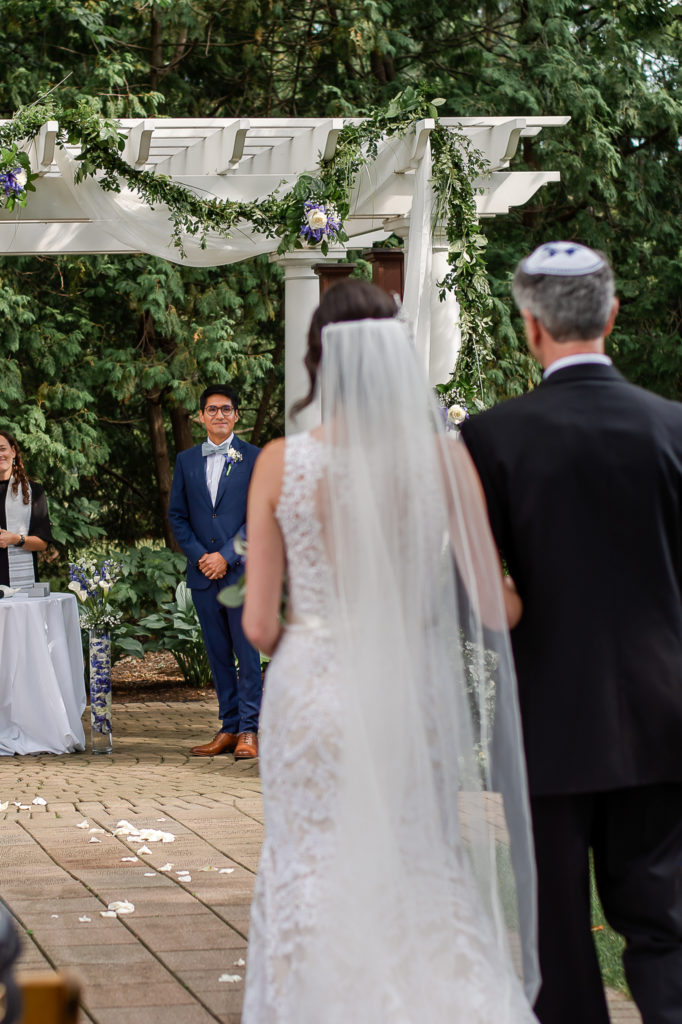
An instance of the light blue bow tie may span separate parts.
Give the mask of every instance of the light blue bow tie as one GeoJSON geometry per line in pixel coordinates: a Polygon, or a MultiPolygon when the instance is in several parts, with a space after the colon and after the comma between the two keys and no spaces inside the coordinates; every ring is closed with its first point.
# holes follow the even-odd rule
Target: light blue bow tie
{"type": "Polygon", "coordinates": [[[225,455],[229,452],[230,444],[226,441],[222,442],[220,445],[216,446],[207,441],[202,443],[202,456],[206,457],[215,454],[225,455]]]}

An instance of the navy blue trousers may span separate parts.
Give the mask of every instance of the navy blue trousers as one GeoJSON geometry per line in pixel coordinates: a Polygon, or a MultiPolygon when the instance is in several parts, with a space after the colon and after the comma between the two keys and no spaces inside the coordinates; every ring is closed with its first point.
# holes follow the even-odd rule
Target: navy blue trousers
{"type": "Polygon", "coordinates": [[[222,581],[210,581],[209,587],[192,590],[192,596],[198,615],[218,700],[222,731],[232,733],[257,732],[262,694],[262,682],[259,653],[247,640],[242,629],[242,608],[226,608],[217,601],[219,590],[226,584],[222,581]]]}

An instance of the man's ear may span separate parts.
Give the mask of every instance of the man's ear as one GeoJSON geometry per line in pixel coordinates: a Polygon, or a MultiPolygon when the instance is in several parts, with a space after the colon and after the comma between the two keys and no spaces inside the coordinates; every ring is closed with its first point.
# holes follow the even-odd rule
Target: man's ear
{"type": "Polygon", "coordinates": [[[610,315],[604,330],[603,337],[606,338],[611,333],[619,310],[620,303],[618,297],[614,297],[613,303],[610,315]]]}

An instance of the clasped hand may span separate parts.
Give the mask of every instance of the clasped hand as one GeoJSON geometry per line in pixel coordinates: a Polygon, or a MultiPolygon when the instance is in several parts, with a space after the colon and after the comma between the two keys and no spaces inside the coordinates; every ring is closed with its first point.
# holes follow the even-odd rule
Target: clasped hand
{"type": "Polygon", "coordinates": [[[205,553],[199,560],[197,564],[199,569],[208,579],[213,580],[223,579],[227,571],[228,563],[218,551],[211,553],[205,553]]]}
{"type": "Polygon", "coordinates": [[[18,534],[12,533],[6,530],[0,529],[0,548],[3,549],[16,545],[20,538],[18,534]]]}

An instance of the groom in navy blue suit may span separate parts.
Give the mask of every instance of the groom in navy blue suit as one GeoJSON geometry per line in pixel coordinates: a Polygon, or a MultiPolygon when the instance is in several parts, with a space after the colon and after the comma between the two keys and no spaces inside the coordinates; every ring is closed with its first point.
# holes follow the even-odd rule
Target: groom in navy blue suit
{"type": "Polygon", "coordinates": [[[248,486],[259,449],[235,436],[234,429],[239,417],[237,391],[226,385],[213,385],[205,389],[200,399],[200,420],[207,430],[207,441],[178,454],[170,498],[169,519],[180,548],[187,557],[187,580],[199,618],[219,704],[220,730],[210,742],[191,748],[191,755],[212,756],[231,751],[238,760],[258,756],[258,725],[262,688],[259,652],[247,642],[242,629],[242,608],[224,608],[218,601],[218,593],[223,587],[235,583],[244,573],[243,559],[235,550],[235,538],[245,538],[246,505],[248,486]]]}

